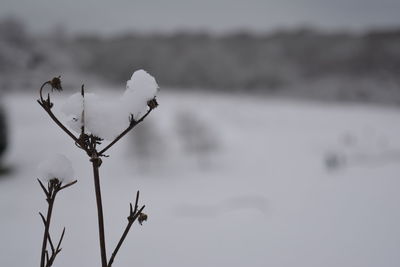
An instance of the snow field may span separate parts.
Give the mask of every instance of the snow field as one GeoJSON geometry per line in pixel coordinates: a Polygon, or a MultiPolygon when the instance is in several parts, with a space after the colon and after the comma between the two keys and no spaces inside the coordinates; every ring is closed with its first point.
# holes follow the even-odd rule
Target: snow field
{"type": "MultiPolygon", "coordinates": [[[[333,266],[396,266],[400,265],[400,233],[399,186],[400,160],[393,151],[400,151],[400,109],[362,105],[326,104],[250,97],[176,92],[166,93],[162,91],[158,99],[160,106],[149,115],[150,133],[155,129],[163,144],[151,149],[163,148],[158,158],[146,169],[139,168],[142,163],[132,143],[134,133],[111,149],[100,170],[102,185],[108,252],[110,254],[125,226],[130,202],[134,201],[136,190],[140,189],[142,202],[150,219],[143,226],[135,225],[115,262],[116,266],[265,266],[333,266]],[[199,124],[208,128],[219,149],[197,155],[184,145],[183,136],[176,128],[182,120],[181,113],[192,114],[199,124]],[[327,168],[325,157],[332,151],[345,157],[345,161],[336,168],[327,168]],[[371,160],[350,160],[357,154],[367,155],[371,160]]],[[[46,157],[55,153],[65,154],[71,160],[78,183],[60,194],[56,201],[52,232],[55,237],[66,226],[66,234],[62,251],[54,266],[98,266],[100,262],[98,243],[94,190],[89,159],[50,120],[31,95],[8,95],[5,100],[11,124],[12,146],[7,160],[15,167],[15,172],[0,180],[0,252],[0,266],[30,266],[39,262],[40,244],[43,229],[38,212],[46,209],[45,201],[35,177],[36,166],[46,157]]],[[[56,106],[60,107],[62,99],[57,99],[56,106]]]]}

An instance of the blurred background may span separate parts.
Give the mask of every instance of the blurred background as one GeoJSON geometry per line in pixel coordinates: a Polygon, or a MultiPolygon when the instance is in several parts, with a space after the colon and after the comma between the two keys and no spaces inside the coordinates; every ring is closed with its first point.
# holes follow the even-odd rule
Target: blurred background
{"type": "Polygon", "coordinates": [[[143,226],[135,225],[113,265],[168,266],[352,266],[400,266],[400,193],[400,2],[395,0],[281,1],[272,0],[158,1],[100,1],[0,0],[0,266],[31,266],[39,263],[40,245],[43,228],[38,212],[46,209],[45,199],[36,180],[38,163],[54,153],[64,153],[73,163],[78,184],[62,193],[56,203],[52,232],[56,237],[65,225],[67,229],[62,252],[57,258],[55,266],[98,266],[100,262],[93,183],[88,159],[51,121],[36,102],[40,84],[61,74],[64,93],[54,93],[55,113],[65,120],[59,110],[68,95],[78,91],[84,82],[87,91],[116,97],[124,91],[126,82],[136,69],[145,69],[155,77],[160,87],[159,106],[148,118],[110,152],[111,157],[104,160],[101,170],[108,253],[112,251],[125,225],[129,202],[133,202],[136,190],[140,190],[149,218],[143,226]]]}

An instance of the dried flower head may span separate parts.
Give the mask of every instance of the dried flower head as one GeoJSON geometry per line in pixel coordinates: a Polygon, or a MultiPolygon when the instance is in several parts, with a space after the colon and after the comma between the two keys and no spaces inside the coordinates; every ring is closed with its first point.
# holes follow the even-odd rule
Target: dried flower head
{"type": "Polygon", "coordinates": [[[138,221],[141,226],[143,222],[146,221],[147,221],[148,216],[146,215],[148,214],[142,213],[141,212],[138,218],[138,221]]]}
{"type": "Polygon", "coordinates": [[[51,88],[52,86],[52,91],[54,90],[58,91],[62,91],[61,80],[61,76],[57,76],[59,77],[54,77],[50,82],[51,88]]]}
{"type": "Polygon", "coordinates": [[[153,99],[148,101],[147,104],[148,105],[150,109],[155,109],[158,105],[158,104],[155,98],[153,99]]]}

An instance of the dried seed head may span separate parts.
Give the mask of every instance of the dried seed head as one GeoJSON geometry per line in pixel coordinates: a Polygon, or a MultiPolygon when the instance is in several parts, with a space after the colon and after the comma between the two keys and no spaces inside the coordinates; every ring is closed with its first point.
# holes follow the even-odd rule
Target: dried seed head
{"type": "Polygon", "coordinates": [[[57,178],[53,178],[49,180],[49,186],[54,188],[60,186],[62,182],[57,178]]]}
{"type": "Polygon", "coordinates": [[[138,221],[141,226],[143,222],[146,221],[147,221],[148,216],[146,215],[148,214],[142,213],[141,212],[138,218],[138,221]]]}
{"type": "Polygon", "coordinates": [[[147,104],[148,105],[150,109],[155,109],[158,105],[158,104],[155,98],[153,99],[148,101],[147,104]]]}
{"type": "Polygon", "coordinates": [[[58,178],[53,178],[48,181],[51,183],[52,183],[56,184],[60,182],[58,178]]]}
{"type": "Polygon", "coordinates": [[[57,77],[54,77],[50,82],[50,84],[52,88],[52,90],[61,91],[62,91],[61,80],[60,78],[61,76],[57,77]]]}

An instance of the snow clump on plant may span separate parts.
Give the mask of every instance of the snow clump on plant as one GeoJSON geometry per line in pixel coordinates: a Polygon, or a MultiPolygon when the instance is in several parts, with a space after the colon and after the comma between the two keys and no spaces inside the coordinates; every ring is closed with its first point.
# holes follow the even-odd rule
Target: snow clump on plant
{"type": "Polygon", "coordinates": [[[85,93],[84,99],[80,93],[73,94],[66,102],[62,108],[62,112],[68,116],[68,126],[77,133],[81,133],[82,126],[84,126],[86,134],[92,134],[98,137],[108,140],[112,140],[120,134],[125,129],[129,126],[130,122],[129,118],[133,115],[133,119],[137,121],[149,110],[148,101],[154,99],[159,89],[158,85],[155,78],[142,69],[134,72],[130,80],[127,81],[126,89],[121,98],[113,99],[102,97],[92,93],[85,93]]]}
{"type": "Polygon", "coordinates": [[[57,154],[47,159],[40,163],[38,168],[40,177],[47,181],[57,178],[60,182],[68,182],[73,180],[74,173],[71,161],[65,156],[60,154],[57,154]]]}

